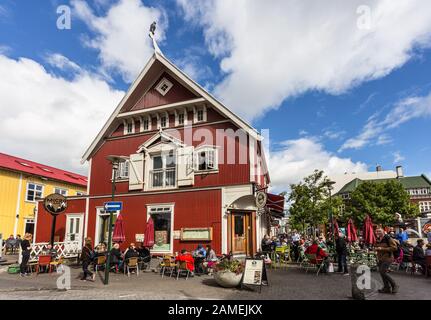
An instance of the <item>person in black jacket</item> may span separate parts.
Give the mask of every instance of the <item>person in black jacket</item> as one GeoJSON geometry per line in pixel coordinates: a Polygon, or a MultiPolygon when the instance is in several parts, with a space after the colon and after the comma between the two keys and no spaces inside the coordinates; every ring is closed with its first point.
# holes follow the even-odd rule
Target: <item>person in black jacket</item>
{"type": "Polygon", "coordinates": [[[79,280],[86,281],[88,275],[89,277],[90,275],[92,281],[94,282],[96,274],[91,272],[88,268],[91,263],[92,263],[93,257],[93,252],[92,248],[91,239],[87,238],[86,240],[85,238],[85,244],[83,248],[82,249],[81,255],[80,257],[82,262],[83,274],[82,278],[79,280]]]}
{"type": "Polygon", "coordinates": [[[424,274],[425,274],[426,268],[426,261],[425,254],[423,248],[424,244],[424,240],[423,239],[419,239],[418,241],[417,239],[417,244],[413,249],[413,262],[421,266],[422,272],[424,274]]]}
{"type": "Polygon", "coordinates": [[[117,243],[116,242],[113,246],[113,247],[110,252],[111,260],[111,267],[115,267],[115,271],[118,272],[122,265],[122,256],[120,248],[120,245],[117,243]]]}
{"type": "Polygon", "coordinates": [[[22,258],[20,266],[20,273],[21,277],[28,276],[29,276],[28,270],[27,269],[27,265],[30,258],[31,246],[32,234],[28,233],[24,236],[24,240],[21,242],[22,254],[22,258]]]}
{"type": "Polygon", "coordinates": [[[344,275],[349,275],[348,271],[347,262],[347,245],[344,236],[344,234],[340,232],[336,240],[336,248],[338,264],[338,272],[340,273],[344,273],[344,275]]]}

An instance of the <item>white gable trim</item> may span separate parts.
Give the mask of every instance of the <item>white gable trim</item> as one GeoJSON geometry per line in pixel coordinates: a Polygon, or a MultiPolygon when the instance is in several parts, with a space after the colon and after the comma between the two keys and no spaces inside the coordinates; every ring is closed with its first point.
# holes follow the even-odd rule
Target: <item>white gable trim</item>
{"type": "Polygon", "coordinates": [[[184,147],[185,145],[178,139],[162,131],[160,131],[154,135],[144,143],[140,146],[136,153],[140,153],[147,150],[153,144],[160,138],[164,138],[169,141],[180,147],[184,147]]]}
{"type": "Polygon", "coordinates": [[[116,119],[124,105],[153,64],[157,60],[161,63],[176,76],[188,85],[189,87],[200,95],[210,103],[225,116],[230,119],[239,127],[246,131],[248,134],[256,139],[260,140],[261,138],[258,132],[250,125],[247,122],[236,115],[202,88],[201,86],[191,79],[170,61],[162,55],[156,52],[155,52],[137,78],[127,92],[104,126],[98,134],[84,154],[81,160],[81,164],[88,160],[90,156],[100,141],[101,141],[111,125],[116,119]]]}

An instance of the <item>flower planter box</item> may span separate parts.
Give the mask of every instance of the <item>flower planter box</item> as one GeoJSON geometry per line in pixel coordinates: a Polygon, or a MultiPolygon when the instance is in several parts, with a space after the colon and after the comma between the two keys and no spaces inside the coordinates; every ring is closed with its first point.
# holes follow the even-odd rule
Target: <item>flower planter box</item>
{"type": "Polygon", "coordinates": [[[242,277],[242,273],[237,274],[233,272],[229,271],[219,271],[214,274],[214,278],[217,283],[218,284],[223,287],[228,288],[232,288],[236,287],[240,284],[242,277]]]}

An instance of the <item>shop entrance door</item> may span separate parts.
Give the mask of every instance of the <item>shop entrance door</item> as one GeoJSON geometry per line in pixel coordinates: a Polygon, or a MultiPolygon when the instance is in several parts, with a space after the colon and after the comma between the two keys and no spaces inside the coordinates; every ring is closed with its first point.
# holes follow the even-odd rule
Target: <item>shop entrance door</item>
{"type": "Polygon", "coordinates": [[[233,254],[244,254],[248,256],[251,254],[251,248],[250,250],[251,242],[251,223],[250,214],[245,213],[241,213],[233,212],[231,218],[231,246],[233,254]]]}

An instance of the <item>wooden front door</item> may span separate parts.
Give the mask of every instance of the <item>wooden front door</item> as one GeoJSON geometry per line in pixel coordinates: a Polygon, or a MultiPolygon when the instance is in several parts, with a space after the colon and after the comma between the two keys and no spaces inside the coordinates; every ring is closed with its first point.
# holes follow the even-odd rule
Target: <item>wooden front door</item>
{"type": "Polygon", "coordinates": [[[251,239],[250,234],[251,236],[251,222],[250,215],[245,213],[232,213],[231,220],[231,245],[233,254],[243,254],[250,255],[251,251],[250,252],[251,239]]]}

